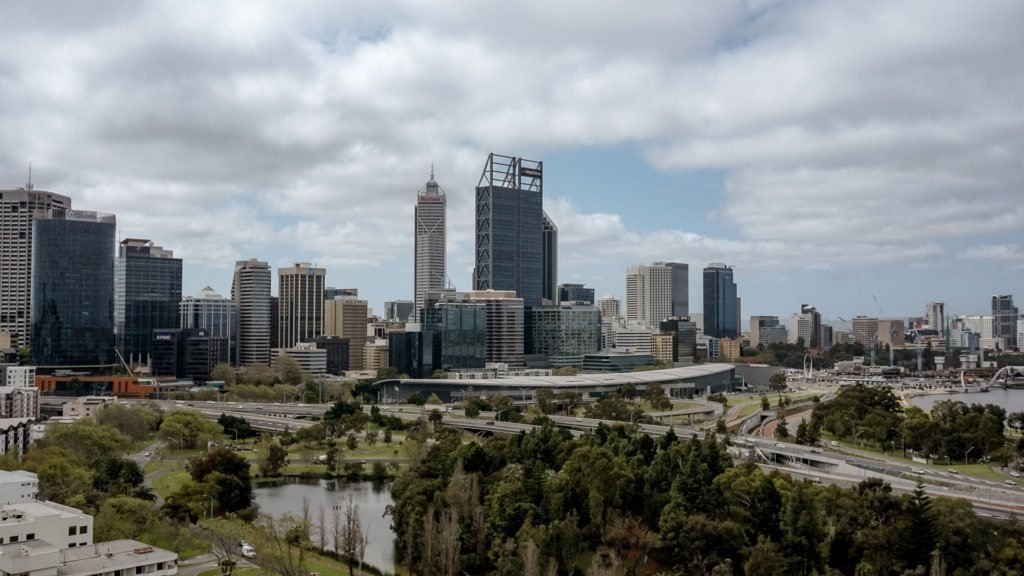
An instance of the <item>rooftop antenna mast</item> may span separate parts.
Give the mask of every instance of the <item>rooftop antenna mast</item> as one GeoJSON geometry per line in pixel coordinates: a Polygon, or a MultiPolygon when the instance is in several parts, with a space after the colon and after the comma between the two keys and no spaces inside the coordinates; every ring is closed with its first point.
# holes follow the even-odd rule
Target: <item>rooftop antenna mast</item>
{"type": "Polygon", "coordinates": [[[32,166],[31,162],[29,162],[28,171],[28,181],[26,186],[28,191],[29,190],[33,190],[32,177],[32,166]]]}

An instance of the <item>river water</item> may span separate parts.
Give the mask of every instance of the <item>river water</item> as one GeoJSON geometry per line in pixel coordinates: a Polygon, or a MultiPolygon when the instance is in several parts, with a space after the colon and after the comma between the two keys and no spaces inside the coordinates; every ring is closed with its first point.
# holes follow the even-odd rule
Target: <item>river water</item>
{"type": "MultiPolygon", "coordinates": [[[[323,506],[329,535],[331,528],[332,506],[345,506],[347,497],[350,493],[359,509],[360,520],[369,537],[364,562],[386,571],[394,571],[394,535],[390,528],[390,516],[384,516],[385,508],[393,503],[388,484],[368,482],[351,482],[308,479],[291,479],[295,481],[272,487],[261,487],[254,490],[260,512],[276,516],[288,513],[297,516],[301,516],[304,497],[308,499],[311,521],[315,527],[318,523],[319,508],[323,506]]],[[[328,536],[328,548],[332,547],[328,536]]]]}
{"type": "Polygon", "coordinates": [[[994,404],[1003,408],[1009,413],[1024,411],[1024,389],[1013,389],[993,388],[988,392],[975,392],[952,394],[940,394],[915,396],[911,400],[912,404],[925,410],[930,410],[935,403],[942,400],[954,400],[970,404],[994,404]]]}

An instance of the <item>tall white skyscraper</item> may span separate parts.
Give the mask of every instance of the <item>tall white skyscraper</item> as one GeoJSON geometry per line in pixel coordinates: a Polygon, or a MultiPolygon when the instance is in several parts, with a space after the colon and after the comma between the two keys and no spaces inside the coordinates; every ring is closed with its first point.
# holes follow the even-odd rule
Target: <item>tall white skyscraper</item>
{"type": "Polygon", "coordinates": [[[232,288],[232,299],[236,305],[238,313],[238,346],[237,361],[239,365],[269,364],[270,360],[271,301],[271,271],[269,263],[253,259],[236,262],[232,288]]]}
{"type": "Polygon", "coordinates": [[[16,348],[28,346],[30,342],[33,223],[36,219],[47,216],[51,211],[63,211],[71,209],[71,199],[67,196],[34,189],[30,181],[25,187],[12,190],[0,190],[0,331],[10,334],[12,346],[16,348]]]}
{"type": "Polygon", "coordinates": [[[435,180],[432,168],[430,178],[424,188],[419,191],[415,211],[415,228],[414,232],[415,254],[414,290],[415,294],[415,307],[417,315],[423,307],[427,291],[438,291],[446,288],[446,263],[445,252],[446,230],[446,195],[435,180]]]}
{"type": "Polygon", "coordinates": [[[675,309],[673,294],[673,278],[676,273],[675,267],[664,263],[656,263],[649,266],[632,266],[626,272],[626,321],[644,324],[649,327],[657,327],[662,319],[672,317],[675,309]]]}

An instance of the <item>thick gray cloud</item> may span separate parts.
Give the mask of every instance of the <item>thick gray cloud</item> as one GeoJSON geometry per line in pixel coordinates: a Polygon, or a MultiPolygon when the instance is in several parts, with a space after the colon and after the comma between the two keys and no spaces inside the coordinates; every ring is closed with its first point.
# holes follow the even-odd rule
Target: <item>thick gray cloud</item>
{"type": "MultiPolygon", "coordinates": [[[[713,217],[723,229],[721,237],[678,230],[629,230],[616,214],[590,213],[579,202],[552,196],[549,209],[562,229],[564,276],[602,276],[598,285],[618,287],[626,264],[681,256],[693,262],[724,260],[755,269],[795,266],[813,269],[914,260],[1008,262],[1020,256],[1024,154],[1023,4],[1011,1],[972,3],[928,0],[841,2],[705,1],[597,4],[590,2],[323,2],[5,2],[0,27],[0,182],[23,182],[26,162],[35,162],[38,185],[74,196],[77,206],[117,212],[122,235],[153,237],[193,262],[215,268],[271,250],[355,273],[388,266],[410,277],[412,195],[433,162],[449,193],[451,276],[465,286],[471,261],[472,186],[487,150],[534,156],[581,147],[632,144],[659,170],[718,169],[725,174],[724,200],[713,217]]],[[[400,297],[409,290],[403,286],[379,297],[400,297]]]]}

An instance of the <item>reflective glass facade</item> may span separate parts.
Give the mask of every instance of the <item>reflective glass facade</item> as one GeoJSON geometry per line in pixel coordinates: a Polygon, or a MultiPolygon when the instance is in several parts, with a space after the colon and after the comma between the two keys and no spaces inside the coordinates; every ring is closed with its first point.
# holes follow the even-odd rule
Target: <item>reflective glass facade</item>
{"type": "Polygon", "coordinates": [[[119,352],[127,362],[145,364],[149,362],[154,329],[179,328],[179,306],[182,295],[182,260],[173,257],[173,253],[153,244],[147,240],[126,239],[120,243],[120,249],[115,265],[115,304],[114,313],[116,341],[119,352]]]}
{"type": "Polygon", "coordinates": [[[424,329],[434,333],[435,354],[440,358],[436,367],[444,370],[477,368],[483,368],[486,360],[486,308],[482,303],[466,302],[446,302],[424,311],[424,329]]]}
{"type": "Polygon", "coordinates": [[[723,264],[713,263],[703,270],[703,289],[704,331],[705,335],[717,338],[737,338],[738,316],[738,308],[736,284],[733,280],[733,269],[723,264]]]}
{"type": "Polygon", "coordinates": [[[584,355],[598,352],[600,348],[601,334],[600,314],[597,308],[592,306],[581,306],[577,307],[553,307],[528,310],[525,315],[526,354],[542,354],[547,357],[552,367],[576,366],[581,368],[584,355]]]}
{"type": "Polygon", "coordinates": [[[31,357],[34,364],[45,366],[106,364],[114,362],[114,324],[113,320],[115,221],[113,215],[98,215],[94,213],[69,211],[67,218],[40,219],[34,222],[32,279],[32,336],[31,357]]]}

